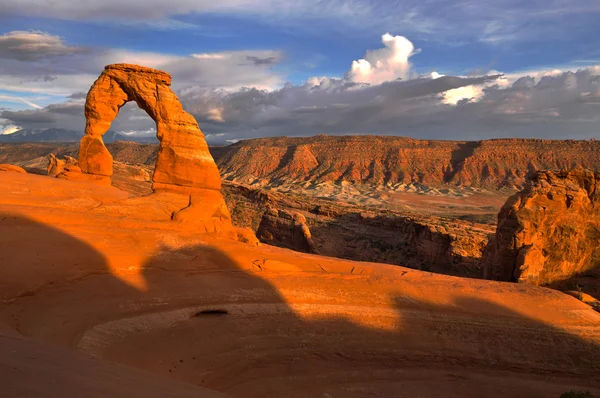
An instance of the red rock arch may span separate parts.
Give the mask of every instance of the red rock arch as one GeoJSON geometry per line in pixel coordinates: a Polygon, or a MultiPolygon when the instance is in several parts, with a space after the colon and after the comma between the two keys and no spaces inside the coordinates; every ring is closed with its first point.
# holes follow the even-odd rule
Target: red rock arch
{"type": "Polygon", "coordinates": [[[105,146],[102,137],[110,127],[122,106],[127,102],[134,101],[156,122],[158,138],[160,142],[153,178],[153,189],[172,189],[179,190],[183,187],[220,190],[221,180],[217,167],[209,151],[204,137],[194,117],[185,111],[177,97],[170,88],[171,76],[165,72],[141,66],[128,64],[109,64],[90,89],[85,106],[86,127],[85,134],[80,143],[79,164],[83,173],[107,177],[112,176],[113,162],[112,156],[105,146]]]}

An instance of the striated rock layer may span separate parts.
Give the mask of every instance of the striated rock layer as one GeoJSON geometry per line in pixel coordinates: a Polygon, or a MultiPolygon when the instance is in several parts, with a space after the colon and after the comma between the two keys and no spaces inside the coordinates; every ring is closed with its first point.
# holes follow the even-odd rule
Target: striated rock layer
{"type": "Polygon", "coordinates": [[[493,227],[489,225],[429,216],[424,216],[381,209],[370,210],[362,206],[324,200],[294,193],[283,193],[225,181],[224,186],[225,199],[232,212],[232,218],[235,225],[249,227],[256,231],[259,238],[265,243],[306,252],[308,247],[322,255],[360,261],[367,261],[399,265],[447,274],[475,277],[481,277],[479,265],[493,227]],[[305,227],[310,236],[310,247],[304,233],[299,229],[305,227]]]}
{"type": "Polygon", "coordinates": [[[600,266],[600,173],[582,169],[558,172],[546,171],[537,173],[525,190],[511,197],[504,206],[498,216],[498,224],[495,241],[490,244],[489,249],[485,254],[484,267],[485,277],[500,280],[513,280],[538,285],[543,285],[566,280],[578,274],[600,266]]]}
{"type": "Polygon", "coordinates": [[[498,139],[472,142],[454,141],[420,140],[402,137],[378,136],[322,136],[298,138],[279,137],[244,140],[228,147],[211,149],[224,178],[243,183],[259,183],[263,185],[279,185],[283,183],[309,181],[313,183],[345,181],[356,184],[383,185],[405,184],[413,182],[430,185],[459,185],[497,189],[502,187],[517,188],[523,187],[526,181],[536,170],[569,168],[580,166],[600,171],[600,141],[518,139],[498,139]]]}

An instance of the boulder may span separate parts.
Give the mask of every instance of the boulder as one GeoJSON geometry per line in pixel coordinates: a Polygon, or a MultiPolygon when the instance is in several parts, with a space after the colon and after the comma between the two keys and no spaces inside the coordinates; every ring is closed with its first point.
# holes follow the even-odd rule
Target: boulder
{"type": "Polygon", "coordinates": [[[251,228],[236,228],[237,240],[243,243],[250,244],[248,245],[258,247],[260,246],[260,242],[257,238],[254,232],[251,228]]]}
{"type": "Polygon", "coordinates": [[[581,169],[536,172],[524,190],[510,197],[499,213],[497,231],[484,255],[483,264],[484,278],[527,283],[538,285],[546,285],[567,280],[574,276],[600,266],[600,173],[581,169]]]}

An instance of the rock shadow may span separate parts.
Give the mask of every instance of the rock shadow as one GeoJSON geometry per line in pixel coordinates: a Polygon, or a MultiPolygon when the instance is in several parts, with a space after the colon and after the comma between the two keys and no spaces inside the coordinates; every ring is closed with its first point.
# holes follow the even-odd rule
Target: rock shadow
{"type": "MultiPolygon", "coordinates": [[[[364,261],[397,265],[442,274],[480,279],[481,275],[480,265],[481,257],[467,255],[464,250],[454,250],[452,241],[458,237],[453,231],[442,232],[429,225],[409,217],[399,217],[379,215],[365,218],[359,213],[349,213],[337,216],[332,220],[309,220],[309,227],[317,252],[323,255],[356,261],[364,261]]],[[[474,238],[466,237],[464,247],[483,253],[484,249],[474,238]]],[[[279,246],[295,249],[294,247],[284,245],[279,242],[274,243],[279,246]]],[[[440,226],[444,228],[445,222],[440,220],[440,226]]]]}
{"type": "MultiPolygon", "coordinates": [[[[140,271],[147,288],[139,291],[111,274],[105,257],[89,245],[57,229],[14,215],[1,215],[0,231],[16,230],[9,240],[4,233],[0,248],[6,252],[13,242],[10,262],[4,262],[4,275],[12,275],[13,279],[3,279],[3,288],[18,284],[24,269],[26,279],[51,281],[24,295],[3,291],[2,319],[28,336],[53,343],[78,347],[101,358],[241,397],[406,397],[429,396],[460,397],[558,397],[567,390],[584,389],[600,395],[600,349],[595,331],[586,326],[590,338],[573,335],[537,320],[529,319],[505,305],[466,292],[445,303],[421,302],[400,294],[382,298],[383,293],[375,288],[381,277],[350,277],[346,274],[298,272],[293,265],[270,259],[273,253],[248,250],[249,259],[206,244],[177,248],[162,247],[144,263],[140,271]],[[56,264],[52,272],[43,269],[42,264],[56,264]]],[[[531,287],[519,287],[532,290],[531,299],[559,294],[531,287]]],[[[495,282],[473,281],[473,289],[495,282]]],[[[429,289],[424,277],[420,289],[429,289]]],[[[497,282],[499,291],[510,288],[497,282]]],[[[452,289],[453,279],[448,278],[448,287],[452,289]]]]}
{"type": "Polygon", "coordinates": [[[451,164],[451,168],[445,172],[444,178],[444,182],[447,183],[451,182],[458,173],[463,169],[466,159],[470,157],[474,154],[475,150],[481,146],[481,141],[470,141],[464,143],[458,144],[458,149],[453,151],[452,151],[450,163],[451,164]]]}

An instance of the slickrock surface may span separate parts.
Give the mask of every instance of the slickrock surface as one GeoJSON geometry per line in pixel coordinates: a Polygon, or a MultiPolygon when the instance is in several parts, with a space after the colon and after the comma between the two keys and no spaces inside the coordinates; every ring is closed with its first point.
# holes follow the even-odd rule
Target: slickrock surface
{"type": "Polygon", "coordinates": [[[26,173],[26,170],[18,166],[10,164],[0,164],[0,171],[3,172],[11,172],[22,173],[26,173]]]}
{"type": "Polygon", "coordinates": [[[538,172],[526,189],[510,198],[499,213],[496,237],[486,256],[484,267],[487,277],[499,280],[512,280],[539,285],[544,285],[564,281],[578,274],[600,267],[600,173],[582,169],[556,172],[546,171],[538,172]]]}
{"type": "Polygon", "coordinates": [[[13,331],[3,331],[0,324],[0,377],[2,397],[13,398],[62,398],[71,397],[94,398],[129,398],[133,397],[156,398],[227,398],[225,395],[186,383],[175,381],[163,376],[149,374],[129,367],[95,359],[89,355],[23,338],[13,331]]]}
{"type": "Polygon", "coordinates": [[[86,125],[85,135],[80,144],[79,160],[83,173],[112,176],[112,157],[102,141],[102,135],[106,133],[121,107],[129,101],[135,101],[139,107],[147,112],[157,125],[157,136],[160,141],[153,178],[154,186],[164,188],[172,185],[205,189],[219,190],[221,186],[219,172],[209,151],[203,135],[195,119],[184,110],[176,95],[170,89],[171,79],[170,75],[161,71],[141,66],[126,64],[115,64],[107,66],[88,93],[85,107],[86,125]]]}
{"type": "Polygon", "coordinates": [[[0,173],[0,330],[10,339],[0,338],[0,385],[14,396],[31,397],[42,385],[48,397],[87,396],[86,385],[114,397],[113,392],[126,391],[128,396],[155,396],[180,388],[161,380],[167,378],[222,392],[234,397],[335,397],[366,398],[375,396],[399,398],[430,397],[557,397],[570,389],[600,393],[600,314],[571,296],[536,286],[450,277],[396,266],[348,261],[295,252],[266,245],[258,247],[210,235],[163,218],[168,202],[154,201],[142,212],[130,204],[137,199],[115,188],[30,174],[0,173]],[[95,358],[74,358],[63,350],[78,350],[95,358]],[[40,348],[22,345],[19,335],[36,340],[40,348]],[[151,375],[125,370],[120,365],[137,368],[151,375]],[[70,373],[72,382],[67,391],[63,381],[70,373]]]}

